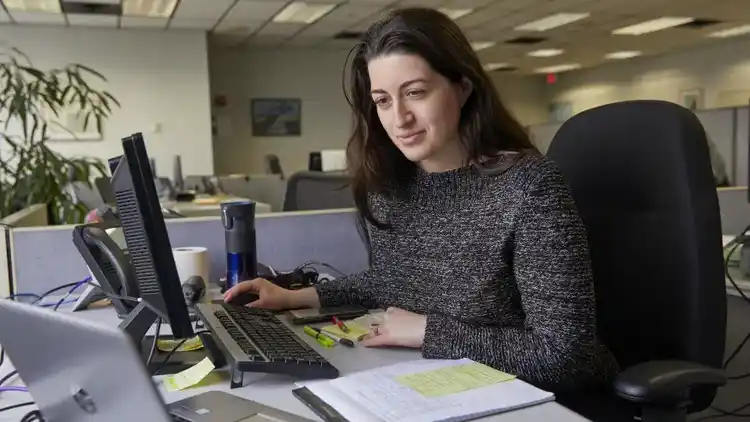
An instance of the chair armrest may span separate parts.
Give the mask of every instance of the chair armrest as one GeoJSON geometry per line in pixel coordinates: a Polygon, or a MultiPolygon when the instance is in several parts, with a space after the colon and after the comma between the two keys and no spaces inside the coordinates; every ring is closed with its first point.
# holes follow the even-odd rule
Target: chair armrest
{"type": "Polygon", "coordinates": [[[687,399],[691,388],[697,386],[723,386],[728,380],[723,370],[688,361],[650,361],[630,367],[620,373],[614,383],[614,388],[617,395],[633,403],[667,405],[679,405],[687,399]]]}

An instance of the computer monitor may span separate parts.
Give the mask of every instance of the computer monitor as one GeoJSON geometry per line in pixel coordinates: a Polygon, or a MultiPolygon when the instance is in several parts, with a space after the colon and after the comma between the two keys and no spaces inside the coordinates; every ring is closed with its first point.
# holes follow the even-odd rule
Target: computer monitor
{"type": "Polygon", "coordinates": [[[161,205],[157,196],[152,169],[143,138],[139,132],[121,140],[124,154],[109,160],[109,165],[112,175],[110,182],[116,201],[123,233],[142,301],[129,313],[120,326],[125,330],[139,346],[147,332],[158,318],[170,325],[173,337],[177,339],[191,338],[195,335],[185,301],[162,211],[161,205]]]}

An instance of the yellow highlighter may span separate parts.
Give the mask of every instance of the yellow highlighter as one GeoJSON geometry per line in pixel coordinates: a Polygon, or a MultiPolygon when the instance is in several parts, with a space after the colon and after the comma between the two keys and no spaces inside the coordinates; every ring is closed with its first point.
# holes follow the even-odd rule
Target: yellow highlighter
{"type": "Polygon", "coordinates": [[[303,329],[307,334],[316,339],[319,343],[325,347],[332,347],[335,345],[335,341],[329,337],[321,333],[321,331],[315,328],[306,325],[303,329]]]}

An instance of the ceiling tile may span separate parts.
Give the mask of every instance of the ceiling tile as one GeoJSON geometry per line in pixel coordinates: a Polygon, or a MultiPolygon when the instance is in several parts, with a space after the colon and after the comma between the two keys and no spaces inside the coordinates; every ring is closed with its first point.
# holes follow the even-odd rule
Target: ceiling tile
{"type": "Polygon", "coordinates": [[[317,22],[309,26],[297,34],[295,38],[303,37],[304,38],[331,37],[340,32],[346,29],[346,24],[339,22],[317,22]]]}
{"type": "Polygon", "coordinates": [[[62,3],[84,3],[103,4],[120,4],[121,0],[62,0],[62,3]]]}
{"type": "Polygon", "coordinates": [[[231,34],[219,34],[213,33],[209,39],[212,44],[231,47],[241,45],[245,40],[247,36],[239,36],[231,34]]]}
{"type": "Polygon", "coordinates": [[[373,4],[361,4],[357,3],[353,4],[352,3],[339,6],[322,18],[320,22],[342,22],[353,23],[358,22],[372,15],[380,13],[383,9],[383,5],[373,4]]]}
{"type": "Polygon", "coordinates": [[[286,1],[270,0],[272,1],[257,1],[239,0],[224,18],[223,21],[229,21],[234,23],[241,22],[266,22],[285,6],[286,1]]]}
{"type": "Polygon", "coordinates": [[[118,16],[108,15],[99,15],[77,14],[67,14],[68,23],[72,26],[81,26],[104,27],[111,27],[116,28],[118,24],[118,16]]]}
{"type": "Polygon", "coordinates": [[[257,36],[277,36],[284,37],[287,39],[295,34],[304,28],[305,28],[306,24],[290,23],[285,23],[269,22],[258,31],[257,36]]]}
{"type": "Polygon", "coordinates": [[[313,47],[318,45],[322,43],[328,39],[328,37],[309,37],[297,36],[284,42],[284,46],[297,47],[313,47]]]}
{"type": "Polygon", "coordinates": [[[214,28],[214,32],[218,33],[238,36],[241,35],[246,37],[250,35],[260,28],[264,24],[261,22],[241,22],[239,21],[235,22],[224,19],[219,24],[219,25],[214,28]]]}
{"type": "Polygon", "coordinates": [[[245,45],[253,47],[262,47],[267,48],[276,47],[280,45],[286,41],[289,37],[281,36],[253,36],[245,41],[245,45]]]}
{"type": "Polygon", "coordinates": [[[173,15],[173,20],[208,20],[213,19],[216,23],[230,7],[234,4],[235,0],[181,0],[176,10],[173,15]]]}
{"type": "Polygon", "coordinates": [[[42,24],[67,25],[63,14],[40,13],[34,12],[26,12],[14,11],[10,13],[15,23],[30,24],[42,24]]]}
{"type": "Polygon", "coordinates": [[[162,29],[166,28],[168,22],[168,18],[158,18],[138,17],[125,16],[121,17],[120,26],[122,28],[143,28],[162,29]]]}
{"type": "Polygon", "coordinates": [[[217,20],[215,19],[177,19],[173,18],[169,24],[169,29],[202,29],[209,30],[213,29],[216,24],[217,20]]]}

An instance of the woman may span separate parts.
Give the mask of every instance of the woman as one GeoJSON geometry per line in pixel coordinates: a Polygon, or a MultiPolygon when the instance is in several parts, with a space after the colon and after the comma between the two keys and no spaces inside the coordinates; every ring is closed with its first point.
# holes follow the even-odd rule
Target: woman
{"type": "Polygon", "coordinates": [[[594,291],[585,230],[567,188],[556,167],[534,150],[524,130],[502,105],[492,83],[466,38],[452,20],[433,9],[410,8],[395,11],[372,26],[354,51],[349,82],[356,125],[347,149],[356,206],[370,233],[371,269],[299,291],[288,291],[260,278],[240,284],[226,292],[225,300],[250,292],[260,297],[249,306],[280,309],[356,304],[388,309],[385,322],[363,343],[367,346],[400,346],[420,348],[426,358],[470,358],[508,372],[551,391],[566,391],[600,385],[616,372],[616,365],[607,350],[597,342],[594,291]]]}

